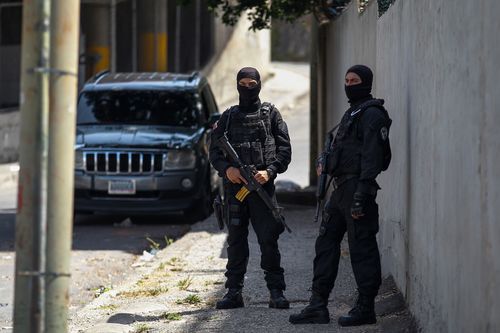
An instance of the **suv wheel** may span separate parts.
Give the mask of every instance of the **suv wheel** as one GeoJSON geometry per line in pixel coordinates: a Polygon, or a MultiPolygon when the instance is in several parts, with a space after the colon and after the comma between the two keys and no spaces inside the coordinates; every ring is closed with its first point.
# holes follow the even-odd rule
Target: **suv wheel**
{"type": "Polygon", "coordinates": [[[213,210],[212,206],[214,198],[214,194],[211,190],[211,183],[209,177],[206,182],[201,186],[203,186],[202,193],[203,193],[202,197],[198,200],[197,204],[192,207],[188,210],[184,211],[184,215],[186,219],[187,219],[189,223],[194,223],[203,220],[212,214],[213,210]]]}

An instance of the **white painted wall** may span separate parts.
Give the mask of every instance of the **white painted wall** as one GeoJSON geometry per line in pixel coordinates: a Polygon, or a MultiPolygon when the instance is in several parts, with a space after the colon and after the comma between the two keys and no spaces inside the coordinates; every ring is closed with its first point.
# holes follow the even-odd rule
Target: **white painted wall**
{"type": "MultiPolygon", "coordinates": [[[[224,108],[237,99],[236,80],[236,73],[243,67],[251,66],[258,69],[263,80],[269,75],[270,67],[271,44],[270,43],[270,31],[266,29],[261,31],[255,32],[249,30],[250,23],[244,14],[235,27],[224,48],[204,70],[205,76],[206,74],[217,101],[220,107],[224,108]]],[[[223,23],[218,22],[219,25],[223,23]]]]}
{"type": "Polygon", "coordinates": [[[373,67],[375,74],[375,96],[386,99],[386,106],[393,120],[391,134],[393,161],[388,171],[379,177],[382,188],[379,199],[381,210],[381,230],[379,237],[385,275],[392,274],[409,302],[410,308],[425,332],[500,332],[500,139],[500,91],[498,87],[500,50],[500,2],[495,0],[474,1],[416,0],[397,0],[387,13],[378,19],[377,6],[372,3],[364,14],[359,16],[354,5],[328,28],[328,122],[331,127],[347,107],[342,80],[346,69],[352,64],[363,63],[373,67]]]}

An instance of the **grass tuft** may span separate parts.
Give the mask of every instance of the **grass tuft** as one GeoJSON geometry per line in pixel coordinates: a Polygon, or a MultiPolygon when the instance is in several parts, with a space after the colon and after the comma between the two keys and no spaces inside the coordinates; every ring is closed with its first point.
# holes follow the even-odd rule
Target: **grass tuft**
{"type": "Polygon", "coordinates": [[[178,321],[182,319],[182,315],[179,313],[164,313],[162,316],[162,318],[168,321],[178,321]]]}
{"type": "Polygon", "coordinates": [[[176,304],[189,304],[193,305],[201,303],[201,299],[198,295],[192,294],[182,299],[178,299],[176,302],[176,304]]]}
{"type": "Polygon", "coordinates": [[[152,297],[160,295],[160,294],[168,292],[168,288],[166,287],[158,286],[158,287],[128,291],[121,292],[116,296],[120,296],[128,298],[143,297],[152,297]]]}
{"type": "Polygon", "coordinates": [[[98,307],[99,310],[112,311],[113,311],[117,309],[117,306],[113,304],[109,304],[107,305],[102,305],[98,307]]]}
{"type": "Polygon", "coordinates": [[[187,290],[191,285],[193,281],[193,278],[189,276],[188,277],[188,278],[180,280],[177,284],[177,286],[179,289],[180,290],[187,290]]]}
{"type": "Polygon", "coordinates": [[[151,328],[147,325],[145,324],[141,324],[137,326],[134,332],[135,333],[147,333],[151,332],[151,328]]]}
{"type": "Polygon", "coordinates": [[[173,257],[165,263],[170,266],[175,266],[181,263],[181,260],[177,257],[173,257]]]}
{"type": "Polygon", "coordinates": [[[97,298],[106,292],[110,291],[113,288],[109,286],[99,286],[98,288],[94,289],[94,297],[97,298]]]}

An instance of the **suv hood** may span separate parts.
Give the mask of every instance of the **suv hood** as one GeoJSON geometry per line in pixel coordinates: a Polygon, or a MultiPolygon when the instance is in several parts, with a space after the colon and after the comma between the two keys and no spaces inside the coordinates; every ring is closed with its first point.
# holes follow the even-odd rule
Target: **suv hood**
{"type": "Polygon", "coordinates": [[[200,139],[204,129],[202,128],[197,129],[159,126],[122,125],[79,125],[77,129],[76,145],[82,148],[179,148],[186,148],[190,147],[200,139]]]}

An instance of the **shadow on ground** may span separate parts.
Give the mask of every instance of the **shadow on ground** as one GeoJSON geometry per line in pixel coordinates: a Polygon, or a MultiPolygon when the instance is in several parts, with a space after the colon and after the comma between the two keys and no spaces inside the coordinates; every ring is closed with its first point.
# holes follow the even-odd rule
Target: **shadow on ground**
{"type": "MultiPolygon", "coordinates": [[[[152,244],[147,238],[157,243],[160,248],[167,246],[167,243],[180,237],[190,230],[191,225],[181,216],[172,215],[159,217],[153,216],[145,216],[129,218],[125,216],[101,215],[79,215],[75,217],[75,223],[73,229],[73,250],[110,250],[123,251],[135,254],[140,254],[145,249],[149,249],[152,244]]],[[[15,245],[15,227],[16,217],[15,210],[2,210],[0,213],[0,251],[7,252],[14,251],[15,245]]]]}

